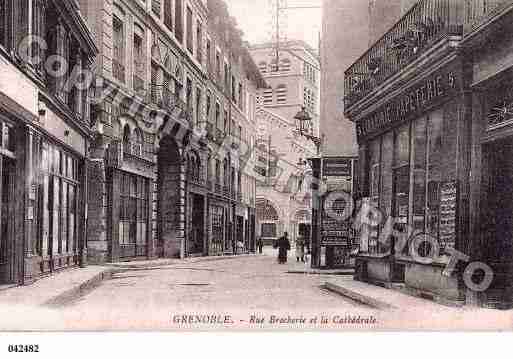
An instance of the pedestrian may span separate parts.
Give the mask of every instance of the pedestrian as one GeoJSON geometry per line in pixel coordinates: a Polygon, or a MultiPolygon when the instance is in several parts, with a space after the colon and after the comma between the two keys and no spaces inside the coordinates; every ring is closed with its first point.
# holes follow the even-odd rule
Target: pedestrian
{"type": "Polygon", "coordinates": [[[243,254],[244,252],[244,244],[240,239],[237,243],[237,250],[238,254],[243,254]]]}
{"type": "Polygon", "coordinates": [[[263,254],[263,241],[261,236],[259,236],[257,240],[257,245],[259,253],[259,254],[263,254]]]}
{"type": "Polygon", "coordinates": [[[297,260],[298,263],[301,259],[301,262],[305,262],[305,257],[304,259],[305,254],[305,250],[304,252],[305,246],[305,242],[303,237],[301,236],[296,240],[295,247],[295,252],[297,260]]]}
{"type": "Polygon", "coordinates": [[[277,244],[278,250],[279,248],[278,255],[278,260],[279,264],[283,264],[287,262],[288,252],[291,248],[290,243],[288,237],[288,233],[284,231],[284,235],[278,239],[277,244]]]}

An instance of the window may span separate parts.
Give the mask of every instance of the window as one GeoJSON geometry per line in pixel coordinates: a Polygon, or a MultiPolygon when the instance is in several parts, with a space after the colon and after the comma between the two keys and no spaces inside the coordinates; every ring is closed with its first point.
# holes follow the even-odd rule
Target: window
{"type": "MultiPolygon", "coordinates": [[[[372,207],[379,207],[380,183],[380,175],[381,143],[381,139],[376,139],[371,142],[369,149],[369,156],[370,176],[369,180],[370,184],[369,194],[372,207]]],[[[376,253],[378,249],[378,235],[377,230],[370,235],[368,243],[363,244],[368,247],[367,248],[370,253],[376,253]]]]}
{"type": "Polygon", "coordinates": [[[152,103],[157,104],[159,104],[161,97],[161,88],[159,78],[159,74],[160,70],[159,66],[152,64],[151,69],[151,99],[152,103]]]}
{"type": "Polygon", "coordinates": [[[264,61],[263,61],[258,64],[259,69],[262,74],[266,74],[267,72],[267,63],[264,61]]]}
{"type": "Polygon", "coordinates": [[[203,39],[202,26],[201,22],[197,21],[196,32],[196,42],[197,40],[196,51],[197,59],[200,64],[203,60],[202,55],[203,39]]]}
{"type": "Polygon", "coordinates": [[[211,118],[211,96],[210,92],[211,91],[207,92],[206,105],[206,114],[207,122],[210,122],[211,118]]]}
{"type": "Polygon", "coordinates": [[[221,129],[219,128],[220,122],[220,107],[219,103],[216,103],[215,116],[215,123],[216,129],[221,129]]]}
{"type": "Polygon", "coordinates": [[[244,106],[243,95],[243,86],[240,82],[238,85],[238,101],[239,107],[242,111],[244,106]]]}
{"type": "Polygon", "coordinates": [[[173,5],[172,0],[164,0],[164,23],[167,28],[172,31],[173,25],[173,18],[172,9],[173,5]]]}
{"type": "Polygon", "coordinates": [[[182,1],[184,0],[175,0],[175,36],[179,42],[183,42],[183,15],[182,10],[183,12],[182,1]]]}
{"type": "Polygon", "coordinates": [[[279,84],[276,90],[277,102],[279,104],[285,104],[287,101],[287,86],[283,84],[279,84]]]}
{"type": "Polygon", "coordinates": [[[161,0],[152,0],[152,10],[155,15],[160,18],[161,14],[161,0]]]}
{"type": "Polygon", "coordinates": [[[229,121],[228,111],[226,110],[224,110],[223,125],[223,131],[225,135],[227,132],[227,127],[229,123],[228,121],[229,121]]]}
{"type": "Polygon", "coordinates": [[[223,246],[224,236],[224,208],[220,206],[212,206],[212,247],[209,252],[216,253],[222,253],[224,250],[223,246]]]}
{"type": "Polygon", "coordinates": [[[216,159],[215,162],[215,180],[217,184],[220,184],[221,176],[220,172],[221,168],[220,160],[218,159],[216,159]]]}
{"type": "Polygon", "coordinates": [[[231,81],[231,94],[232,100],[236,105],[237,103],[236,82],[235,78],[232,74],[231,81]]]}
{"type": "Polygon", "coordinates": [[[8,21],[7,23],[9,8],[8,10],[7,4],[8,0],[0,0],[0,45],[4,46],[5,48],[7,45],[7,39],[8,21]]]}
{"type": "Polygon", "coordinates": [[[133,87],[136,92],[144,90],[144,72],[145,70],[144,65],[143,44],[143,40],[142,36],[136,33],[134,36],[134,42],[133,40],[134,48],[134,68],[133,83],[133,87]]]}
{"type": "Polygon", "coordinates": [[[221,65],[220,52],[218,51],[216,51],[216,74],[219,80],[221,77],[221,65]]]}
{"type": "Polygon", "coordinates": [[[230,82],[230,77],[228,64],[225,61],[224,68],[224,83],[226,91],[228,91],[230,87],[229,88],[230,82]]]}
{"type": "Polygon", "coordinates": [[[191,8],[187,7],[186,13],[187,12],[186,18],[187,26],[187,35],[186,33],[187,39],[187,48],[192,55],[193,51],[193,14],[191,8]]]}
{"type": "Polygon", "coordinates": [[[206,62],[208,71],[211,72],[212,70],[211,65],[211,40],[209,39],[207,39],[206,46],[206,62]]]}
{"type": "Polygon", "coordinates": [[[198,88],[196,90],[196,126],[200,126],[199,125],[201,121],[201,90],[202,89],[198,88]]]}
{"type": "Polygon", "coordinates": [[[125,60],[124,51],[125,48],[124,43],[124,30],[122,21],[118,17],[114,16],[113,19],[113,76],[116,79],[121,82],[125,82],[125,73],[124,58],[125,60]]]}
{"type": "Polygon", "coordinates": [[[261,236],[264,238],[276,238],[277,236],[276,224],[274,223],[262,223],[261,228],[261,236]]]}
{"type": "Polygon", "coordinates": [[[78,161],[75,157],[56,146],[47,142],[42,142],[40,168],[42,176],[42,182],[39,187],[42,194],[43,204],[40,209],[43,213],[37,217],[42,218],[42,229],[40,233],[39,254],[45,258],[51,255],[76,253],[77,248],[78,228],[77,218],[79,201],[78,196],[79,184],[78,161]]]}
{"type": "MultiPolygon", "coordinates": [[[[118,238],[120,246],[126,246],[133,245],[145,247],[147,242],[148,214],[149,209],[148,205],[149,183],[148,179],[143,177],[123,172],[119,172],[120,176],[120,209],[119,232],[118,238]]],[[[139,251],[135,251],[134,254],[139,254],[139,251]]]]}
{"type": "Polygon", "coordinates": [[[189,78],[187,78],[186,83],[186,103],[187,109],[190,109],[192,105],[193,98],[192,97],[192,80],[189,78]]]}

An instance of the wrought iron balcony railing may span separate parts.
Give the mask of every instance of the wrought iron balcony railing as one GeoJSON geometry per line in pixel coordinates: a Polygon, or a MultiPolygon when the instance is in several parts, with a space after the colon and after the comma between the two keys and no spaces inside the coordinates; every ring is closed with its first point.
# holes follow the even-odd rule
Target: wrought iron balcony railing
{"type": "Polygon", "coordinates": [[[498,14],[509,6],[513,6],[513,0],[471,0],[465,2],[464,15],[464,34],[466,35],[476,30],[479,26],[492,17],[498,14]]]}
{"type": "Polygon", "coordinates": [[[386,33],[357,60],[345,73],[345,96],[344,101],[346,109],[368,95],[371,91],[417,58],[435,43],[446,37],[453,35],[461,36],[463,32],[462,13],[465,5],[459,0],[420,0],[386,33]]]}
{"type": "Polygon", "coordinates": [[[163,89],[162,94],[162,102],[161,100],[162,107],[172,112],[178,107],[181,111],[181,116],[189,122],[192,123],[193,115],[193,111],[192,106],[186,104],[186,102],[181,99],[178,95],[172,92],[168,89],[163,89]]]}

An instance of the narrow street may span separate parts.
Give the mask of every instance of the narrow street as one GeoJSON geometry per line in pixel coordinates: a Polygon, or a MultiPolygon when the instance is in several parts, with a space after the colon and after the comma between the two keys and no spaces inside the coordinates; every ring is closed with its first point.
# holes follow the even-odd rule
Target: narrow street
{"type": "MultiPolygon", "coordinates": [[[[74,318],[81,317],[74,323],[88,328],[105,325],[125,328],[133,323],[139,323],[135,327],[151,329],[160,328],[191,328],[214,329],[246,326],[255,327],[256,322],[251,322],[252,315],[268,318],[277,313],[294,318],[329,312],[360,310],[362,306],[334,293],[325,290],[320,287],[330,276],[323,275],[286,273],[291,270],[298,271],[307,268],[303,263],[296,263],[296,258],[289,258],[287,265],[278,265],[272,249],[267,249],[264,255],[225,259],[215,258],[190,264],[174,265],[156,268],[129,270],[114,275],[112,279],[104,281],[99,287],[73,302],[63,304],[63,312],[74,318]],[[230,315],[232,323],[213,324],[195,323],[183,323],[183,315],[230,315]],[[173,316],[180,316],[180,323],[173,322],[173,316]]],[[[283,328],[291,328],[290,322],[285,324],[283,328]]]]}

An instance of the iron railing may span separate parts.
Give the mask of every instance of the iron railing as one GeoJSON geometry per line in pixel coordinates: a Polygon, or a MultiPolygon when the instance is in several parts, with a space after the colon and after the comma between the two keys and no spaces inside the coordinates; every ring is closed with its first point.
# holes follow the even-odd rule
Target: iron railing
{"type": "Polygon", "coordinates": [[[436,42],[451,35],[463,35],[463,28],[461,17],[464,7],[462,1],[448,0],[420,0],[387,32],[356,61],[345,73],[344,85],[345,91],[344,103],[347,108],[363,98],[374,89],[421,55],[436,42]]]}
{"type": "Polygon", "coordinates": [[[496,15],[509,6],[513,5],[513,0],[466,0],[463,14],[464,32],[465,35],[469,34],[490,18],[496,15]]]}

